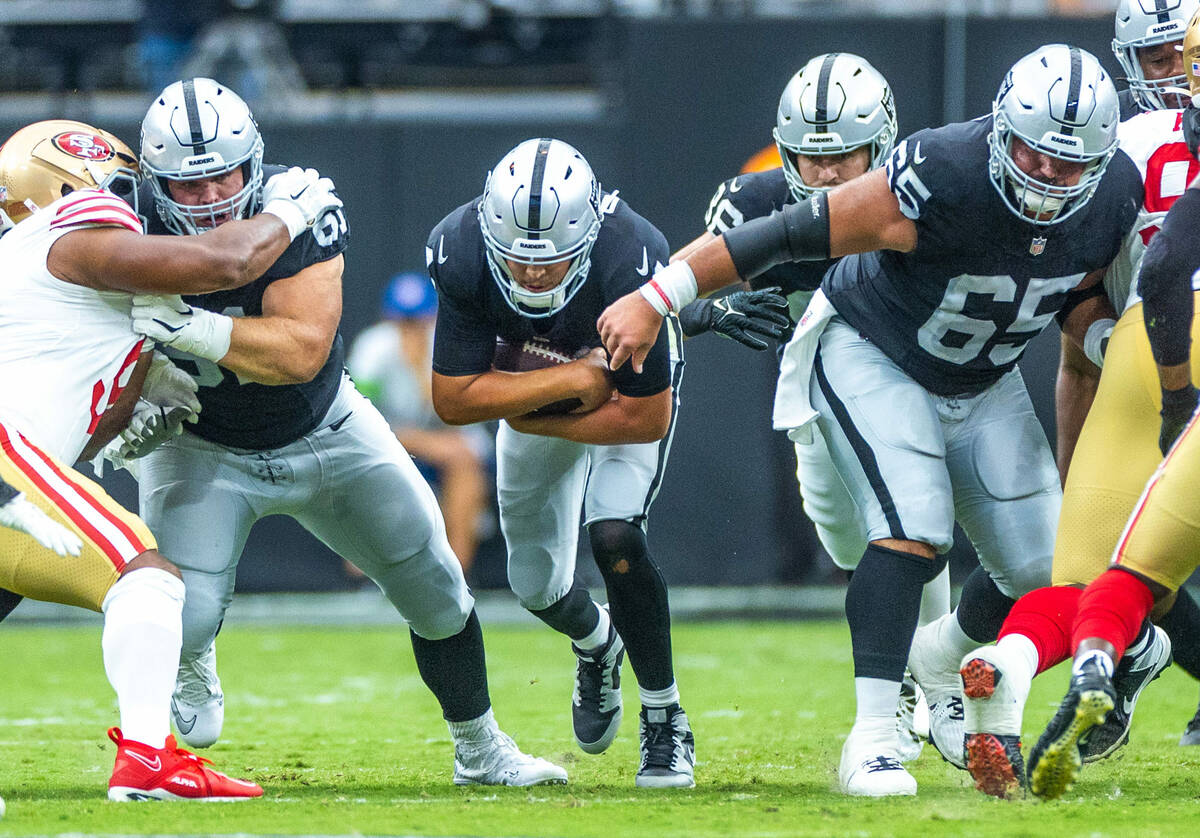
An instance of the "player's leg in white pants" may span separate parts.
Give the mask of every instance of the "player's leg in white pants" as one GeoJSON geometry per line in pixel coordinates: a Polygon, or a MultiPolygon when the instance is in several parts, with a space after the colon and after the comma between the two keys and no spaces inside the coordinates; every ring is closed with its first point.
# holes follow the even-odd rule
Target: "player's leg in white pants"
{"type": "Polygon", "coordinates": [[[863,516],[869,543],[847,589],[847,610],[855,660],[857,712],[855,725],[844,749],[839,774],[844,790],[852,794],[914,794],[915,782],[898,764],[895,714],[912,633],[916,630],[923,586],[936,578],[944,561],[892,550],[874,542],[890,539],[926,544],[940,555],[951,547],[954,520],[950,477],[946,467],[943,431],[933,397],[847,324],[835,318],[823,332],[809,396],[820,415],[818,423],[840,477],[863,516]]]}
{"type": "Polygon", "coordinates": [[[229,451],[186,434],[161,446],[141,461],[139,485],[141,515],[158,540],[160,552],[179,567],[188,593],[183,606],[183,638],[178,677],[171,714],[182,739],[192,747],[208,747],[220,737],[224,714],[224,697],[215,668],[215,638],[233,595],[237,564],[250,529],[259,516],[252,507],[253,499],[238,481],[230,478],[229,451]]]}

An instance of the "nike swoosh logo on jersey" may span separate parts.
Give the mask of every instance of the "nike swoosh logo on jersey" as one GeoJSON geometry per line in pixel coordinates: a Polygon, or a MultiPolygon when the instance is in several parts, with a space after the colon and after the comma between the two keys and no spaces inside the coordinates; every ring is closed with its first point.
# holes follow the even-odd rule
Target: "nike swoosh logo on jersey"
{"type": "Polygon", "coordinates": [[[915,144],[913,155],[913,165],[919,165],[924,162],[927,158],[920,154],[920,141],[915,144]]]}
{"type": "Polygon", "coordinates": [[[734,193],[738,192],[743,188],[736,177],[731,180],[729,188],[729,193],[734,193]]]}
{"type": "Polygon", "coordinates": [[[438,255],[438,265],[445,263],[448,257],[444,253],[444,235],[439,238],[438,255]]]}
{"type": "Polygon", "coordinates": [[[330,430],[335,432],[339,430],[342,426],[352,414],[352,411],[330,425],[329,428],[330,430]]]}
{"type": "Polygon", "coordinates": [[[144,765],[147,769],[153,772],[159,772],[162,768],[162,764],[160,756],[156,755],[152,761],[130,750],[126,750],[126,755],[144,765]]]}
{"type": "Polygon", "coordinates": [[[635,270],[637,273],[643,277],[648,276],[649,272],[648,252],[645,246],[643,248],[643,258],[641,267],[635,270]]]}

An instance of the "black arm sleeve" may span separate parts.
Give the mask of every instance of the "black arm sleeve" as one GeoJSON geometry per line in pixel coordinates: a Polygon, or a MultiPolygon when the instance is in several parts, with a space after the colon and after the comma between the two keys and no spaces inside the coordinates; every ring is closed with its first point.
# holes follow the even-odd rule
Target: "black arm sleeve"
{"type": "Polygon", "coordinates": [[[1200,230],[1200,190],[1189,188],[1174,204],[1164,220],[1162,229],[1151,241],[1143,259],[1138,281],[1138,289],[1143,301],[1143,315],[1155,362],[1162,366],[1176,366],[1189,360],[1193,314],[1192,277],[1200,267],[1200,249],[1193,241],[1196,232],[1200,230]]]}
{"type": "Polygon", "coordinates": [[[825,192],[816,192],[806,201],[789,204],[767,216],[750,220],[723,233],[725,241],[735,267],[740,277],[748,281],[781,263],[793,261],[817,261],[829,259],[830,250],[827,196],[825,192]]]}
{"type": "Polygon", "coordinates": [[[1066,299],[1061,309],[1056,313],[1055,318],[1060,327],[1064,325],[1071,312],[1080,304],[1086,300],[1095,297],[1105,296],[1106,292],[1102,280],[1087,288],[1068,292],[1066,299]]]}

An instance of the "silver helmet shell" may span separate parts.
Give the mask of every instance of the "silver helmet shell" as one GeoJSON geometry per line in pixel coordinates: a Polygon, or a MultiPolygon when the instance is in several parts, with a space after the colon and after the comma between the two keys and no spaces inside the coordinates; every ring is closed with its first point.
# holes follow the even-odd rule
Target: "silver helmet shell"
{"type": "Polygon", "coordinates": [[[489,269],[509,306],[524,317],[538,318],[551,316],[566,306],[588,277],[591,252],[601,228],[600,186],[587,160],[574,147],[558,139],[539,138],[523,141],[505,155],[487,177],[478,212],[489,269]],[[572,261],[562,281],[552,289],[537,292],[525,288],[516,281],[506,261],[529,265],[553,264],[567,260],[572,261]]]}
{"type": "Polygon", "coordinates": [[[175,82],[164,89],[151,105],[141,124],[140,169],[151,185],[159,215],[170,230],[178,234],[194,234],[215,226],[218,218],[228,214],[233,218],[246,217],[256,212],[261,195],[263,143],[259,130],[246,103],[230,89],[210,79],[194,78],[175,82]],[[230,198],[210,204],[186,205],[173,200],[167,186],[167,180],[181,181],[198,180],[219,176],[242,166],[244,186],[230,198]]]}
{"type": "Polygon", "coordinates": [[[1154,110],[1183,107],[1187,101],[1167,88],[1186,88],[1186,76],[1182,74],[1155,80],[1147,79],[1138,59],[1139,49],[1182,40],[1189,20],[1200,6],[1200,0],[1120,0],[1115,15],[1115,35],[1112,45],[1113,52],[1126,76],[1131,94],[1142,110],[1154,110]]]}
{"type": "Polygon", "coordinates": [[[992,183],[1011,211],[1032,224],[1045,225],[1059,223],[1083,207],[1093,194],[1117,148],[1119,104],[1114,84],[1094,56],[1085,50],[1062,44],[1045,45],[1017,61],[1006,75],[992,106],[993,127],[989,135],[989,174],[992,183]],[[1038,180],[1020,170],[1012,158],[1013,139],[1019,139],[1034,150],[1062,160],[1084,163],[1085,169],[1074,186],[1058,186],[1038,180]]]}
{"type": "Polygon", "coordinates": [[[897,134],[897,124],[892,90],[884,77],[862,57],[849,53],[830,53],[812,58],[788,83],[780,98],[773,135],[782,160],[783,171],[792,194],[797,201],[828,188],[811,187],[804,183],[792,155],[826,155],[843,154],[865,146],[870,148],[870,170],[880,166],[894,144],[897,134]]]}

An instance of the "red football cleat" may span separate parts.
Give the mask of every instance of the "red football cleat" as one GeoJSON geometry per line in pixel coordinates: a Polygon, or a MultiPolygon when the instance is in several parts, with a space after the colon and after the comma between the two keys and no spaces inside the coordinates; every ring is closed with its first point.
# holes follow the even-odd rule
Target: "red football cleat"
{"type": "Polygon", "coordinates": [[[109,738],[118,746],[114,769],[109,785],[108,798],[113,801],[174,800],[231,801],[260,797],[264,790],[254,782],[231,778],[205,766],[212,761],[177,747],[174,736],[168,736],[163,749],[155,749],[135,741],[124,739],[118,727],[108,729],[109,738]]]}

